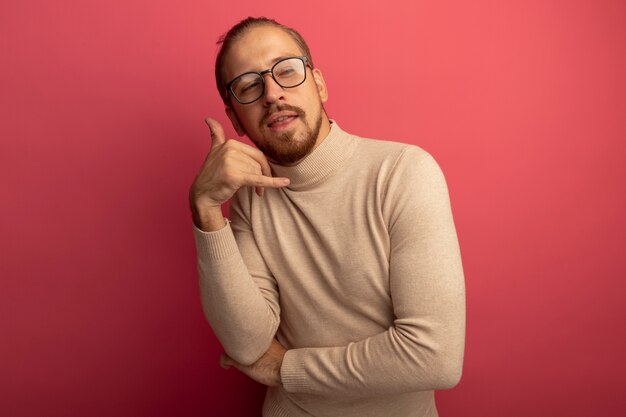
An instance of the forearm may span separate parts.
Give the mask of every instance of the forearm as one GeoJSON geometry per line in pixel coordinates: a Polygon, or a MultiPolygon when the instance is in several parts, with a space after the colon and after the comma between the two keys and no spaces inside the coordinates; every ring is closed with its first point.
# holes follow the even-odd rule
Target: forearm
{"type": "Polygon", "coordinates": [[[464,306],[462,302],[455,310],[449,312],[449,320],[447,324],[432,325],[426,320],[416,320],[412,323],[398,323],[387,331],[369,338],[345,346],[316,348],[303,348],[290,350],[286,353],[281,370],[282,382],[287,391],[322,395],[359,396],[395,394],[404,392],[450,388],[457,384],[461,376],[463,359],[465,322],[464,306]]]}
{"type": "Polygon", "coordinates": [[[279,323],[279,311],[274,292],[270,285],[259,284],[251,276],[241,256],[229,224],[216,232],[206,233],[194,227],[194,232],[198,254],[198,266],[201,298],[204,314],[228,355],[242,364],[251,364],[266,351],[274,336],[279,323]]]}
{"type": "Polygon", "coordinates": [[[254,187],[260,196],[264,187],[279,188],[289,185],[288,178],[273,178],[267,158],[258,149],[234,140],[227,140],[221,124],[214,119],[205,118],[211,133],[211,149],[189,189],[189,201],[195,226],[194,230],[198,255],[202,304],[207,318],[228,354],[239,362],[245,364],[252,363],[264,353],[274,336],[279,317],[277,288],[273,279],[266,269],[259,275],[255,275],[254,271],[248,272],[241,255],[247,251],[239,249],[229,225],[225,223],[221,210],[222,205],[233,198],[236,193],[249,187],[254,187]]]}

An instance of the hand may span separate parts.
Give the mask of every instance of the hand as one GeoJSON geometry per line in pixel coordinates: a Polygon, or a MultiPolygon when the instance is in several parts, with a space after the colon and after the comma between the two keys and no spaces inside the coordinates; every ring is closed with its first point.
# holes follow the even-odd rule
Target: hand
{"type": "Polygon", "coordinates": [[[251,365],[242,365],[232,359],[224,353],[220,357],[220,364],[224,369],[228,369],[232,366],[259,383],[269,386],[278,386],[282,384],[280,371],[283,359],[287,349],[274,339],[264,355],[251,365]]]}
{"type": "Polygon", "coordinates": [[[223,128],[220,123],[213,119],[207,117],[205,121],[209,127],[211,134],[211,148],[204,163],[190,188],[189,198],[196,225],[200,228],[204,218],[211,217],[215,218],[215,213],[219,213],[221,223],[218,227],[223,227],[223,219],[221,215],[220,206],[231,198],[237,190],[244,186],[254,186],[258,195],[262,196],[264,187],[280,188],[289,185],[289,178],[271,177],[271,170],[265,155],[257,149],[236,140],[226,140],[223,128]],[[213,215],[207,217],[207,212],[213,215]]]}

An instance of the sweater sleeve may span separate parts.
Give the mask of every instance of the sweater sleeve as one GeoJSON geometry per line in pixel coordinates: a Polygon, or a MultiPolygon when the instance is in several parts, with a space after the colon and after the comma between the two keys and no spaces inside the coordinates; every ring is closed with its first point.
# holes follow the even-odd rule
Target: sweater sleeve
{"type": "Polygon", "coordinates": [[[465,293],[462,263],[445,180],[440,168],[431,156],[417,147],[407,147],[390,173],[383,199],[383,215],[388,225],[390,240],[390,290],[395,318],[393,324],[387,331],[343,346],[293,349],[286,353],[281,370],[283,385],[288,392],[293,392],[346,397],[381,395],[414,391],[451,388],[460,381],[464,349],[465,319],[465,293]]]}
{"type": "Polygon", "coordinates": [[[204,232],[194,226],[194,234],[196,242],[201,301],[204,313],[215,334],[230,357],[242,364],[251,364],[265,353],[274,337],[280,321],[280,313],[277,284],[258,251],[255,241],[238,201],[234,199],[231,208],[232,227],[229,221],[223,229],[213,232],[204,232]]]}

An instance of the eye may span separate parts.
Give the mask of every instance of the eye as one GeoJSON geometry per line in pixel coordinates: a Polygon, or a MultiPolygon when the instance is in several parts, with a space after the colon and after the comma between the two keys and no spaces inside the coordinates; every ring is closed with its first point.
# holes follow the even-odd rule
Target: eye
{"type": "Polygon", "coordinates": [[[279,69],[279,70],[275,72],[274,76],[278,79],[286,80],[291,79],[300,75],[300,71],[298,71],[295,67],[290,65],[279,69]]]}
{"type": "Polygon", "coordinates": [[[287,76],[295,72],[295,70],[292,66],[288,66],[288,67],[279,68],[275,75],[280,77],[285,76],[287,76]]]}
{"type": "Polygon", "coordinates": [[[256,80],[250,82],[244,83],[246,84],[241,85],[240,90],[242,93],[245,93],[260,86],[261,83],[260,79],[256,79],[256,80]]]}
{"type": "Polygon", "coordinates": [[[241,80],[236,84],[235,89],[237,96],[241,97],[247,94],[256,93],[257,89],[262,88],[262,80],[257,76],[253,77],[248,77],[241,80]]]}

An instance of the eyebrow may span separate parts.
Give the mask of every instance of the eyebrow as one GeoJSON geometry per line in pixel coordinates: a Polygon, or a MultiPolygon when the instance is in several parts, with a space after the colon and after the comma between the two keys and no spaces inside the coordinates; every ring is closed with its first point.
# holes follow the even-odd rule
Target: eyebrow
{"type": "MultiPolygon", "coordinates": [[[[288,58],[290,58],[298,56],[303,56],[301,55],[290,53],[291,54],[281,55],[279,56],[270,61],[270,62],[269,69],[279,61],[288,58]]],[[[259,71],[248,71],[251,72],[259,72],[264,70],[262,69],[259,71]]]]}
{"type": "Polygon", "coordinates": [[[283,59],[292,57],[298,55],[293,55],[289,54],[291,55],[282,55],[272,60],[271,63],[273,65],[275,64],[279,61],[283,59]]]}

